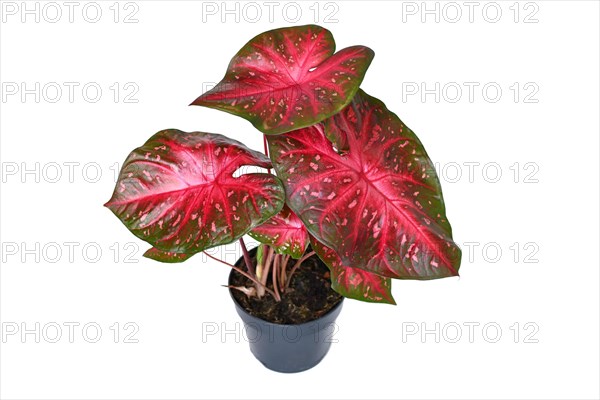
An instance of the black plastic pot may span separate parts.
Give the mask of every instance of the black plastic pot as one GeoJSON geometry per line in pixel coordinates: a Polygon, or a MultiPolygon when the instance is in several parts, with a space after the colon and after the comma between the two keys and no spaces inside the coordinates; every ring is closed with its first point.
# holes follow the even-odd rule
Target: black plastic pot
{"type": "MultiPolygon", "coordinates": [[[[243,320],[251,352],[267,368],[277,372],[290,373],[305,371],[317,365],[325,356],[334,340],[333,335],[335,331],[335,321],[341,311],[343,300],[318,319],[301,324],[292,325],[272,323],[250,315],[237,301],[233,295],[232,296],[237,312],[243,320]]],[[[234,270],[232,270],[229,279],[230,283],[234,270]]]]}

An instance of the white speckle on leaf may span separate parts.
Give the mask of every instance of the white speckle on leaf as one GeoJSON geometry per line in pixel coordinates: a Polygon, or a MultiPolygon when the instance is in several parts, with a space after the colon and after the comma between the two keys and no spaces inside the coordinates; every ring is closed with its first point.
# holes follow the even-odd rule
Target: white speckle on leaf
{"type": "Polygon", "coordinates": [[[379,236],[381,229],[376,223],[373,228],[373,238],[377,238],[379,236]]]}
{"type": "Polygon", "coordinates": [[[178,214],[177,218],[173,224],[170,226],[175,226],[179,223],[181,219],[181,216],[182,215],[178,214]]]}

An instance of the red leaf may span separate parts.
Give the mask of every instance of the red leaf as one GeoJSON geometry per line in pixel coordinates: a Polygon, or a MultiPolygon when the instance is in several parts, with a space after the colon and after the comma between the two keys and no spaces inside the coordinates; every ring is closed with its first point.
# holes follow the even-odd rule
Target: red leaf
{"type": "Polygon", "coordinates": [[[312,125],[338,112],[349,103],[358,89],[374,55],[372,50],[363,46],[348,47],[335,54],[335,43],[330,31],[315,25],[308,25],[267,31],[249,41],[231,60],[226,75],[218,85],[195,100],[192,104],[222,110],[247,119],[259,130],[268,134],[277,134],[312,125]]]}
{"type": "Polygon", "coordinates": [[[340,294],[346,297],[363,301],[396,304],[391,292],[391,278],[381,276],[361,269],[343,265],[340,259],[334,251],[311,237],[310,243],[312,248],[329,268],[331,273],[332,288],[340,294]]]}
{"type": "Polygon", "coordinates": [[[262,243],[273,246],[276,252],[282,254],[288,254],[297,260],[303,255],[308,243],[308,233],[301,220],[285,205],[282,210],[276,215],[261,225],[258,226],[249,232],[250,236],[262,243]]]}
{"type": "Polygon", "coordinates": [[[265,168],[270,168],[270,161],[262,154],[249,149],[239,142],[217,134],[198,132],[187,133],[177,130],[164,130],[154,135],[141,147],[133,151],[124,163],[112,198],[106,205],[136,236],[150,243],[159,250],[176,253],[193,254],[215,246],[233,242],[253,228],[279,212],[283,206],[284,196],[283,188],[278,178],[267,173],[251,173],[235,178],[231,175],[243,165],[253,165],[265,168]]]}
{"type": "Polygon", "coordinates": [[[460,249],[452,240],[450,225],[446,218],[442,193],[434,168],[418,138],[382,102],[359,91],[349,106],[333,117],[334,123],[328,125],[330,135],[340,135],[347,141],[348,151],[345,155],[338,154],[325,136],[322,124],[281,135],[269,137],[270,151],[277,173],[284,183],[288,205],[302,220],[311,234],[320,242],[335,250],[344,265],[360,268],[388,277],[408,279],[432,279],[457,275],[460,262],[460,249]]]}
{"type": "Polygon", "coordinates": [[[185,261],[195,254],[189,254],[168,252],[160,250],[154,247],[153,247],[144,252],[143,256],[154,260],[166,263],[180,263],[185,261]]]}

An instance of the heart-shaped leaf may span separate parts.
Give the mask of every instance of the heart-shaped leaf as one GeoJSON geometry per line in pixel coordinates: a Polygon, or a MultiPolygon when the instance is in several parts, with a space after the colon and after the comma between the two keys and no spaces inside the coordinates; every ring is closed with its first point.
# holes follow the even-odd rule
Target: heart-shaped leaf
{"type": "Polygon", "coordinates": [[[330,135],[343,135],[349,150],[343,155],[335,151],[324,133],[322,124],[277,136],[269,136],[270,152],[277,173],[284,183],[288,205],[295,212],[318,241],[335,250],[344,265],[360,268],[388,277],[407,279],[432,279],[458,275],[461,251],[452,240],[450,225],[446,218],[442,193],[434,168],[418,138],[396,115],[388,110],[382,102],[359,91],[349,106],[333,117],[334,121],[328,128],[341,127],[338,133],[330,131],[330,135]]]}
{"type": "Polygon", "coordinates": [[[301,220],[285,205],[282,210],[276,215],[262,224],[250,231],[249,235],[260,242],[272,246],[277,253],[282,254],[289,254],[292,258],[299,259],[304,253],[308,244],[308,233],[301,220]]]}
{"type": "Polygon", "coordinates": [[[343,265],[340,259],[334,251],[311,237],[310,239],[311,247],[321,259],[330,268],[332,289],[346,297],[368,302],[374,302],[396,304],[391,292],[391,278],[381,276],[361,269],[343,265]]]}
{"type": "Polygon", "coordinates": [[[233,242],[280,211],[284,203],[284,192],[281,182],[274,175],[263,173],[244,174],[234,179],[233,173],[244,164],[268,168],[272,165],[268,158],[260,153],[249,149],[239,142],[218,134],[195,132],[188,133],[173,129],[159,132],[130,154],[123,165],[113,196],[106,205],[136,236],[148,242],[158,249],[167,252],[193,254],[215,246],[233,242]]]}
{"type": "Polygon", "coordinates": [[[250,40],[231,60],[225,77],[211,90],[198,97],[192,104],[222,110],[247,119],[259,130],[267,134],[277,134],[312,125],[338,112],[348,104],[356,93],[373,58],[374,52],[365,46],[355,46],[344,49],[335,54],[335,42],[330,31],[315,25],[307,25],[267,31],[250,40]]]}
{"type": "Polygon", "coordinates": [[[163,251],[153,247],[146,251],[142,256],[152,259],[156,261],[167,263],[180,263],[185,261],[195,254],[176,253],[163,251]]]}

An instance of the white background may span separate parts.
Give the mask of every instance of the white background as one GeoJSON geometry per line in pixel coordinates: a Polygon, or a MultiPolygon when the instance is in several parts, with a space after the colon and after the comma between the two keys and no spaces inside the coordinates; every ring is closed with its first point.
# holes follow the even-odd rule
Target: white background
{"type": "MultiPolygon", "coordinates": [[[[202,2],[135,1],[133,5],[117,4],[120,13],[116,24],[113,2],[98,2],[103,14],[97,23],[86,22],[81,13],[87,2],[80,2],[70,23],[67,6],[58,1],[63,19],[51,24],[56,11],[39,2],[40,22],[31,14],[21,21],[22,3],[16,1],[17,13],[3,0],[0,76],[3,86],[0,120],[2,173],[1,212],[1,314],[2,326],[0,394],[3,398],[324,398],[599,398],[599,355],[598,160],[599,138],[599,4],[593,1],[498,2],[482,11],[487,2],[478,3],[470,23],[467,5],[438,3],[439,15],[423,15],[422,3],[364,2],[297,3],[302,15],[297,24],[317,22],[333,32],[338,49],[361,43],[377,53],[361,87],[393,109],[421,138],[433,161],[439,164],[446,203],[456,242],[464,248],[460,278],[427,282],[395,281],[393,291],[398,307],[346,301],[338,322],[337,342],[320,365],[302,374],[284,375],[268,371],[255,360],[241,334],[238,318],[224,285],[229,271],[225,266],[198,256],[181,265],[160,264],[140,256],[148,246],[133,236],[102,204],[113,194],[115,165],[156,131],[166,128],[220,132],[262,150],[261,136],[245,120],[213,110],[186,106],[211,84],[220,81],[232,56],[246,41],[262,31],[292,25],[296,9],[277,5],[270,23],[266,4],[258,2],[263,18],[254,23],[256,9],[242,8],[223,23],[219,1],[216,15],[203,14],[202,2]],[[97,83],[104,92],[96,103],[82,96],[83,85],[97,83]],[[231,329],[236,334],[201,336],[206,326],[231,329]],[[434,88],[439,81],[440,97],[410,93],[416,87],[434,88]],[[21,83],[32,89],[40,82],[39,103],[33,93],[21,98],[21,83]],[[94,328],[82,333],[85,323],[99,324],[103,335],[93,344],[94,328]],[[21,328],[34,329],[40,323],[39,344],[33,333],[21,337],[21,328]],[[137,325],[136,343],[125,343],[125,336],[137,325]],[[65,82],[77,82],[72,103],[65,82]],[[61,99],[52,104],[56,84],[63,88],[61,99]],[[471,102],[465,82],[477,82],[471,102]],[[134,11],[138,23],[123,23],[124,17],[134,11]],[[62,327],[62,337],[54,344],[55,323],[62,327]],[[71,344],[66,324],[77,323],[71,344]],[[479,324],[470,339],[467,323],[479,324]],[[462,97],[454,103],[456,85],[462,88],[462,97]],[[494,86],[503,90],[496,103],[494,86]],[[463,16],[453,24],[458,6],[463,16]],[[114,85],[121,89],[115,103],[114,85]],[[494,24],[497,7],[503,12],[494,24]],[[124,97],[138,87],[130,101],[124,97]],[[462,336],[453,344],[459,326],[462,336]],[[115,322],[120,333],[115,344],[115,322]],[[482,86],[493,87],[483,96],[482,86]]],[[[231,262],[237,258],[235,246],[215,253],[231,262]]]]}

